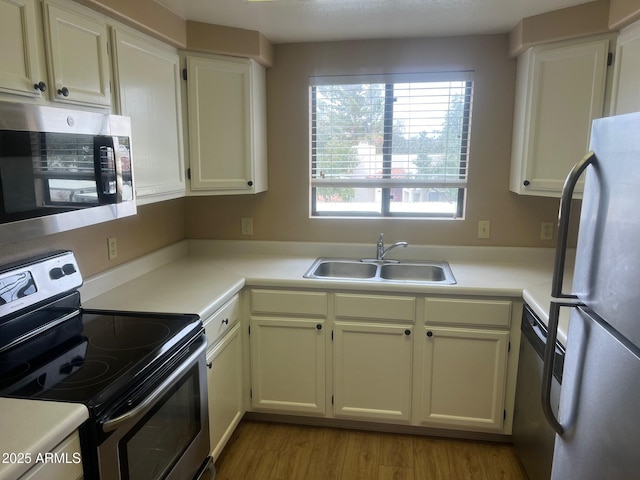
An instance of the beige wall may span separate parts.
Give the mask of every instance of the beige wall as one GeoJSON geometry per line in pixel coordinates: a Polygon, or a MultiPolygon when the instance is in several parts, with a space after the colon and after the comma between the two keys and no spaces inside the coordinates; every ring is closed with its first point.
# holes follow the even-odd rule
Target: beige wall
{"type": "Polygon", "coordinates": [[[522,19],[510,34],[510,55],[516,57],[532,45],[609,32],[609,20],[610,4],[609,0],[598,0],[522,19]]]}
{"type": "Polygon", "coordinates": [[[68,249],[75,252],[82,273],[85,278],[125,262],[181,240],[185,239],[184,208],[184,199],[179,199],[138,207],[138,215],[62,233],[43,237],[19,243],[0,246],[0,265],[57,249],[68,249]],[[110,261],[107,255],[107,238],[116,236],[118,247],[118,258],[110,261]]]}
{"type": "Polygon", "coordinates": [[[516,61],[508,57],[508,34],[498,35],[445,38],[293,44],[275,45],[275,66],[267,71],[269,187],[267,192],[253,196],[192,197],[186,200],[187,237],[196,238],[345,242],[374,242],[379,232],[384,232],[389,241],[402,239],[417,244],[552,246],[552,242],[539,241],[540,221],[553,221],[557,216],[558,200],[518,196],[508,191],[516,61]],[[442,71],[475,70],[475,85],[471,136],[468,199],[465,220],[350,219],[309,219],[309,136],[308,79],[309,75],[361,73],[442,71]],[[243,215],[254,218],[254,237],[240,236],[240,219],[243,215]],[[491,219],[491,239],[477,240],[477,221],[491,219]]]}
{"type": "Polygon", "coordinates": [[[609,15],[609,25],[612,30],[618,30],[640,19],[640,0],[610,0],[611,3],[609,15]]]}

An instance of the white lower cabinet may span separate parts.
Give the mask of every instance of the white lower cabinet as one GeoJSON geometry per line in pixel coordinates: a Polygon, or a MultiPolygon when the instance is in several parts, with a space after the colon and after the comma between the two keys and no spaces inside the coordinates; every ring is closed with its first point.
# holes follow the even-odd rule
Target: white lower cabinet
{"type": "Polygon", "coordinates": [[[242,356],[240,336],[240,325],[236,324],[223,340],[210,351],[207,356],[207,364],[211,366],[208,371],[208,392],[210,437],[211,453],[214,460],[217,458],[241,419],[244,412],[242,394],[242,356]]]}
{"type": "Polygon", "coordinates": [[[258,412],[332,417],[338,419],[399,424],[510,435],[519,337],[519,301],[474,297],[437,297],[336,292],[254,289],[250,293],[251,410],[258,412]],[[510,353],[510,342],[515,342],[514,353],[510,353]]]}
{"type": "Polygon", "coordinates": [[[208,371],[207,380],[208,387],[209,421],[211,454],[214,460],[218,457],[244,414],[243,391],[243,363],[241,333],[241,325],[239,321],[239,297],[235,296],[213,315],[203,322],[208,341],[207,360],[208,371]]]}
{"type": "Polygon", "coordinates": [[[259,411],[299,414],[325,415],[326,411],[325,368],[327,293],[323,292],[253,289],[250,294],[251,409],[259,411]]]}
{"type": "Polygon", "coordinates": [[[371,420],[387,420],[401,422],[409,422],[411,414],[412,369],[412,325],[376,324],[335,322],[333,330],[334,338],[334,416],[339,417],[347,417],[371,420]]]}
{"type": "Polygon", "coordinates": [[[423,348],[422,357],[422,386],[420,394],[419,413],[422,423],[435,426],[458,426],[501,431],[503,426],[504,410],[504,399],[509,331],[491,331],[476,329],[425,326],[422,335],[423,348]]]}
{"type": "Polygon", "coordinates": [[[251,365],[251,404],[253,409],[276,411],[291,413],[325,414],[325,336],[324,321],[315,319],[287,318],[280,319],[252,317],[250,323],[251,365]]]}

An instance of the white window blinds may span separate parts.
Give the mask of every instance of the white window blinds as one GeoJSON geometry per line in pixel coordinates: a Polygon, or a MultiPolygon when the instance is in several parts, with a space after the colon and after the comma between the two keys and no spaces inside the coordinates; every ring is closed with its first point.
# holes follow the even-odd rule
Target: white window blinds
{"type": "Polygon", "coordinates": [[[448,73],[426,74],[319,77],[311,78],[311,187],[361,187],[464,188],[467,182],[468,152],[473,86],[472,72],[452,72],[448,73]]]}

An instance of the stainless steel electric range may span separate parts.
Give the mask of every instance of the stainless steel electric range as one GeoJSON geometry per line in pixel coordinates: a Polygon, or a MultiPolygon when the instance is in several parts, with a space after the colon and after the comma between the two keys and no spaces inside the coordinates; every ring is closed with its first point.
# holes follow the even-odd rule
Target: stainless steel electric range
{"type": "Polygon", "coordinates": [[[175,480],[211,478],[214,474],[210,458],[205,357],[206,337],[198,315],[118,312],[115,305],[112,311],[90,310],[81,308],[79,288],[82,284],[82,277],[72,251],[59,251],[0,268],[0,396],[85,404],[90,418],[79,428],[85,479],[175,480]]]}

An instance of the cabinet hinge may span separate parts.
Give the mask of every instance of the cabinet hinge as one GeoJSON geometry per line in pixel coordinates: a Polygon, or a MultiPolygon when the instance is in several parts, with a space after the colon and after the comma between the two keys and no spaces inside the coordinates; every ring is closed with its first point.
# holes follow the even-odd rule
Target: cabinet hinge
{"type": "Polygon", "coordinates": [[[334,332],[332,329],[331,334],[331,341],[335,340],[334,339],[334,332]]]}
{"type": "Polygon", "coordinates": [[[508,354],[511,350],[511,343],[509,340],[508,345],[508,354]]]}
{"type": "Polygon", "coordinates": [[[248,333],[250,336],[251,333],[251,329],[249,325],[248,327],[248,333]]]}
{"type": "Polygon", "coordinates": [[[609,52],[607,58],[607,66],[611,66],[613,63],[613,53],[611,52],[609,52]]]}
{"type": "Polygon", "coordinates": [[[331,398],[331,405],[334,405],[334,395],[332,395],[331,398]]]}
{"type": "Polygon", "coordinates": [[[249,394],[250,392],[250,397],[252,400],[252,390],[251,388],[249,394]]]}
{"type": "Polygon", "coordinates": [[[191,180],[191,169],[189,168],[187,168],[187,173],[186,171],[187,177],[187,179],[191,180]]]}
{"type": "Polygon", "coordinates": [[[506,410],[503,410],[503,418],[505,421],[507,417],[507,413],[506,410]]]}
{"type": "Polygon", "coordinates": [[[185,80],[186,81],[188,77],[187,70],[185,67],[182,71],[182,76],[183,80],[185,80]]]}

